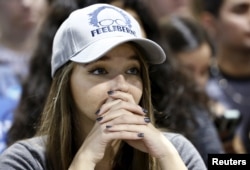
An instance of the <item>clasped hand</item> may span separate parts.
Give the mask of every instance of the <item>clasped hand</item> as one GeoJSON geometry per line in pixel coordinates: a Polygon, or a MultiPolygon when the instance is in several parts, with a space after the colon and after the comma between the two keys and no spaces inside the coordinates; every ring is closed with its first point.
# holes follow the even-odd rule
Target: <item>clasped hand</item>
{"type": "Polygon", "coordinates": [[[135,102],[133,96],[128,93],[123,92],[119,91],[116,91],[108,95],[110,96],[97,112],[97,118],[95,124],[90,132],[84,141],[73,161],[78,162],[92,164],[94,168],[95,165],[103,159],[106,150],[111,142],[124,140],[123,141],[127,142],[131,146],[141,151],[148,153],[152,156],[156,158],[161,158],[166,156],[168,152],[168,146],[170,143],[159,130],[154,127],[150,122],[150,120],[147,116],[147,111],[135,102]]]}

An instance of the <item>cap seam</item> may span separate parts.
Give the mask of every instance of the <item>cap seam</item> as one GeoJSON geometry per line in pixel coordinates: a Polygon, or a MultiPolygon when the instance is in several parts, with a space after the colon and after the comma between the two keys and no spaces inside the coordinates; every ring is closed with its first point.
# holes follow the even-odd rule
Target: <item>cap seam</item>
{"type": "MultiPolygon", "coordinates": [[[[72,43],[73,47],[70,48],[73,48],[73,52],[76,53],[75,50],[76,52],[76,46],[75,37],[73,32],[71,28],[71,26],[72,28],[71,23],[69,23],[69,28],[68,26],[69,30],[69,33],[72,38],[72,43]]],[[[70,56],[69,60],[71,58],[70,56]]],[[[69,19],[69,21],[70,21],[70,20],[69,19]]]]}

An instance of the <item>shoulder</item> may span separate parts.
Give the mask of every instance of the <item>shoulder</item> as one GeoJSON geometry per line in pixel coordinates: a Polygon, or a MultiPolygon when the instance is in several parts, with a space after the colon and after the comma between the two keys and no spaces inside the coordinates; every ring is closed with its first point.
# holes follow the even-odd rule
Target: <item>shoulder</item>
{"type": "Polygon", "coordinates": [[[45,144],[44,138],[39,137],[35,137],[30,139],[24,140],[17,142],[5,150],[0,156],[0,170],[6,169],[10,170],[19,169],[28,169],[26,170],[32,169],[36,169],[40,170],[41,169],[45,169],[45,144]]]}
{"type": "Polygon", "coordinates": [[[190,149],[194,150],[195,153],[196,150],[193,145],[187,138],[182,135],[177,133],[165,132],[163,133],[166,138],[173,144],[180,154],[180,152],[185,152],[185,151],[190,149]]]}
{"type": "Polygon", "coordinates": [[[185,137],[181,134],[177,133],[169,132],[163,132],[164,136],[169,140],[173,143],[172,144],[180,146],[181,145],[191,145],[191,146],[188,147],[192,147],[192,145],[191,142],[185,137]]]}
{"type": "Polygon", "coordinates": [[[206,166],[197,150],[196,149],[190,141],[182,135],[177,133],[165,132],[164,131],[164,136],[173,144],[184,162],[188,168],[190,170],[205,170],[206,168],[206,166]]]}

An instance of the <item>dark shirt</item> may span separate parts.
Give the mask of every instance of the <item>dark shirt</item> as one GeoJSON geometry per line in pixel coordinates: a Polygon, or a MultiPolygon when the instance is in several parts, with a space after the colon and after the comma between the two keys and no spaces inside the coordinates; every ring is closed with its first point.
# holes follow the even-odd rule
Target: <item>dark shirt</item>
{"type": "Polygon", "coordinates": [[[212,74],[208,84],[207,87],[207,91],[209,96],[223,104],[226,108],[228,110],[236,110],[240,112],[241,118],[240,122],[237,126],[235,130],[235,134],[238,134],[242,141],[245,149],[246,149],[247,153],[250,153],[250,141],[249,137],[250,127],[250,78],[242,78],[238,79],[221,74],[216,73],[218,74],[212,74]]]}

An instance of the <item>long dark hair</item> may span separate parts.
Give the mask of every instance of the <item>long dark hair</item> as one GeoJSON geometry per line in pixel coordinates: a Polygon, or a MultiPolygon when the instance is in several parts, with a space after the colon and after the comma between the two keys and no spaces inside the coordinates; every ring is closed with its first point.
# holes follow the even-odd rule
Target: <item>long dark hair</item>
{"type": "Polygon", "coordinates": [[[171,16],[173,17],[166,18],[159,23],[159,29],[163,38],[165,38],[167,42],[169,49],[172,53],[176,53],[190,51],[196,49],[205,43],[208,44],[212,52],[212,55],[214,55],[214,45],[211,38],[201,24],[197,21],[191,18],[189,18],[178,16],[171,16]]]}
{"type": "Polygon", "coordinates": [[[150,75],[152,90],[152,98],[153,104],[156,110],[156,123],[161,127],[166,127],[173,131],[181,133],[188,138],[191,138],[193,130],[197,127],[197,120],[194,114],[196,109],[207,110],[208,116],[212,116],[209,105],[209,99],[205,91],[201,91],[196,84],[195,81],[188,76],[179,68],[176,60],[174,57],[174,52],[187,51],[198,48],[201,44],[205,42],[210,44],[211,49],[213,49],[206,34],[196,22],[189,18],[184,18],[175,16],[164,25],[160,25],[162,41],[165,42],[162,46],[167,46],[163,49],[167,49],[169,55],[167,59],[163,64],[151,67],[150,75]],[[189,42],[187,32],[193,40],[189,42]],[[175,24],[178,20],[179,24],[175,24]]]}

